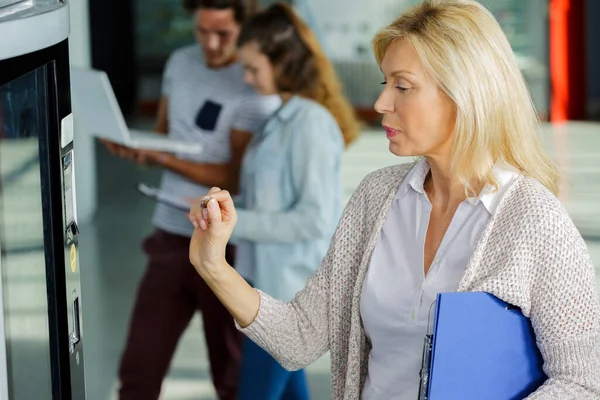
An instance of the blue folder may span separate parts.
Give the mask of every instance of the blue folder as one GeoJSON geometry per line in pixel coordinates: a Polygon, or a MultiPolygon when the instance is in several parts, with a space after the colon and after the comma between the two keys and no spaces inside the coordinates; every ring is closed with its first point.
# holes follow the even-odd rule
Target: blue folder
{"type": "Polygon", "coordinates": [[[535,336],[529,319],[524,316],[519,309],[512,306],[490,294],[478,292],[442,293],[438,295],[433,313],[433,330],[426,339],[425,344],[420,396],[421,400],[481,400],[515,400],[525,398],[542,385],[547,378],[542,370],[543,360],[536,345],[535,336]]]}

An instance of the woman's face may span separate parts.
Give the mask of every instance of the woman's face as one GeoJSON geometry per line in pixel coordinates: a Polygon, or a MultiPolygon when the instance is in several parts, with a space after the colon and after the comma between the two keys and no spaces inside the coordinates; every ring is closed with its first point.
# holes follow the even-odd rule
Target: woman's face
{"type": "Polygon", "coordinates": [[[277,90],[275,82],[275,72],[273,67],[266,55],[260,52],[258,44],[253,41],[242,46],[239,50],[238,54],[245,71],[244,79],[246,83],[251,85],[260,93],[264,95],[269,95],[276,94],[277,90]]]}
{"type": "Polygon", "coordinates": [[[374,106],[375,110],[383,115],[383,123],[392,153],[399,156],[424,156],[434,158],[447,158],[451,152],[453,132],[456,120],[454,103],[438,88],[436,83],[428,76],[417,53],[407,40],[401,39],[393,43],[388,47],[381,64],[381,68],[384,75],[385,87],[374,106]]]}

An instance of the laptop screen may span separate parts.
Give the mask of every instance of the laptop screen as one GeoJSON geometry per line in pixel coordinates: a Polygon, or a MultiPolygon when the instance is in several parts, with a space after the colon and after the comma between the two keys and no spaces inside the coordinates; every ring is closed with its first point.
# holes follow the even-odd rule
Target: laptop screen
{"type": "Polygon", "coordinates": [[[122,144],[129,143],[130,133],[106,73],[102,71],[71,67],[71,85],[72,105],[74,117],[75,130],[87,134],[107,139],[122,144]]]}

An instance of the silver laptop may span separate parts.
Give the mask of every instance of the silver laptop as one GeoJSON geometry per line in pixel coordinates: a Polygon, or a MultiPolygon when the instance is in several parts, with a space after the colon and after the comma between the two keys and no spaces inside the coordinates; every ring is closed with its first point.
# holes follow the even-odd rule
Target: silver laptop
{"type": "Polygon", "coordinates": [[[119,106],[108,78],[104,71],[71,67],[71,87],[73,112],[77,129],[83,129],[88,134],[133,148],[138,149],[154,150],[175,153],[199,153],[203,150],[200,143],[170,139],[167,135],[130,129],[128,128],[119,106]]]}

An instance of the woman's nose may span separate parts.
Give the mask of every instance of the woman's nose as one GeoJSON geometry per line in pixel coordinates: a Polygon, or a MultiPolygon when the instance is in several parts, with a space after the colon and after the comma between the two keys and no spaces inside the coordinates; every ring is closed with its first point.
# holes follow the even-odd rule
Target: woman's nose
{"type": "Polygon", "coordinates": [[[384,88],[384,89],[379,96],[374,106],[375,111],[381,114],[392,113],[395,111],[394,103],[392,94],[388,90],[384,88]]]}

